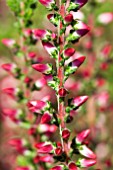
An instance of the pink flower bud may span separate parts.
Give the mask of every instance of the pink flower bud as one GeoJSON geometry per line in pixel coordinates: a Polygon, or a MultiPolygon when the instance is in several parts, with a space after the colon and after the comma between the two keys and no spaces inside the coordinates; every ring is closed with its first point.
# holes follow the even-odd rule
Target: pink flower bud
{"type": "Polygon", "coordinates": [[[82,155],[88,158],[92,159],[96,159],[96,155],[85,145],[83,145],[78,148],[78,149],[81,155],[82,155]]]}
{"type": "Polygon", "coordinates": [[[89,26],[86,25],[86,24],[79,20],[77,20],[77,24],[75,21],[75,25],[74,23],[73,27],[76,31],[79,36],[81,37],[88,33],[90,30],[89,26]]]}
{"type": "MultiPolygon", "coordinates": [[[[53,149],[53,146],[50,144],[46,144],[42,145],[39,149],[39,147],[37,147],[38,151],[38,153],[44,153],[42,154],[51,153],[53,149]]],[[[35,144],[35,146],[36,146],[36,145],[35,144]]]]}
{"type": "Polygon", "coordinates": [[[2,90],[2,91],[10,96],[10,97],[15,98],[16,95],[18,90],[16,88],[10,87],[12,88],[6,88],[2,90]]]}
{"type": "Polygon", "coordinates": [[[40,39],[48,38],[46,37],[51,35],[48,31],[40,29],[34,29],[33,31],[33,35],[35,39],[42,38],[40,39]]]}
{"type": "Polygon", "coordinates": [[[62,88],[60,89],[59,89],[58,93],[60,97],[62,97],[66,96],[67,92],[67,90],[63,88],[62,88]]]}
{"type": "Polygon", "coordinates": [[[52,67],[48,64],[33,64],[32,66],[35,70],[45,74],[50,74],[52,70],[52,67]]]}
{"type": "Polygon", "coordinates": [[[74,1],[71,0],[72,2],[75,1],[73,2],[79,5],[79,9],[80,8],[86,4],[88,0],[72,0],[74,1]]]}
{"type": "Polygon", "coordinates": [[[59,166],[56,166],[50,169],[51,170],[63,170],[63,166],[57,165],[59,166]]]}
{"type": "Polygon", "coordinates": [[[41,118],[41,124],[49,123],[51,121],[52,117],[52,115],[47,112],[45,112],[41,118]]]}
{"type": "Polygon", "coordinates": [[[106,56],[107,58],[110,53],[112,48],[113,47],[109,44],[108,44],[104,46],[101,52],[102,52],[102,54],[106,56]]]}
{"type": "Polygon", "coordinates": [[[39,2],[47,8],[50,8],[51,10],[51,5],[56,3],[55,2],[54,0],[39,0],[39,2]]]}
{"type": "Polygon", "coordinates": [[[75,49],[73,48],[68,48],[64,51],[64,55],[67,57],[68,57],[72,56],[75,52],[75,49]]]}
{"type": "Polygon", "coordinates": [[[35,127],[31,127],[28,131],[29,136],[30,135],[32,135],[36,134],[36,128],[35,127]]]}
{"type": "Polygon", "coordinates": [[[71,23],[73,19],[73,15],[71,14],[69,14],[65,16],[64,21],[67,23],[71,23]]]}
{"type": "Polygon", "coordinates": [[[32,59],[36,57],[36,53],[34,52],[29,52],[28,55],[29,58],[32,59]]]}
{"type": "Polygon", "coordinates": [[[38,159],[42,162],[53,163],[54,159],[53,161],[53,156],[48,154],[49,155],[42,156],[38,159]]]}
{"type": "Polygon", "coordinates": [[[108,24],[113,21],[113,13],[109,12],[105,12],[107,13],[103,13],[98,16],[98,21],[103,24],[108,24]]]}
{"type": "Polygon", "coordinates": [[[68,140],[70,136],[70,131],[68,129],[64,129],[62,132],[62,137],[64,140],[68,140]]]}
{"type": "Polygon", "coordinates": [[[2,110],[4,115],[11,117],[14,117],[17,113],[18,111],[15,109],[11,109],[5,108],[2,110]]]}
{"type": "Polygon", "coordinates": [[[10,48],[14,46],[15,42],[15,40],[11,39],[2,39],[2,43],[8,47],[10,47],[10,48]]]}
{"type": "Polygon", "coordinates": [[[23,31],[23,32],[26,37],[28,37],[32,35],[32,30],[28,28],[23,31]]]}
{"type": "Polygon", "coordinates": [[[6,64],[2,64],[1,68],[2,67],[5,71],[12,73],[15,71],[16,65],[15,64],[7,63],[6,64]]]}
{"type": "Polygon", "coordinates": [[[28,167],[20,167],[20,166],[15,169],[17,170],[30,170],[30,168],[28,167]]]}
{"type": "Polygon", "coordinates": [[[53,18],[54,18],[54,14],[48,14],[47,16],[48,20],[49,20],[53,18]]]}
{"type": "Polygon", "coordinates": [[[53,133],[56,132],[57,128],[55,125],[41,124],[38,126],[38,131],[41,133],[47,133],[45,132],[49,133],[53,133]]]}
{"type": "Polygon", "coordinates": [[[31,83],[32,79],[29,77],[25,77],[24,82],[24,83],[28,84],[31,83]]]}
{"type": "Polygon", "coordinates": [[[87,101],[88,97],[89,96],[77,96],[79,97],[75,97],[72,101],[71,104],[73,105],[75,109],[79,107],[84,103],[87,101]]]}
{"type": "Polygon", "coordinates": [[[74,162],[70,162],[68,165],[69,170],[77,170],[77,167],[75,163],[74,162]]]}
{"type": "Polygon", "coordinates": [[[44,77],[40,78],[42,79],[39,79],[34,83],[33,88],[35,90],[40,90],[41,89],[46,85],[46,81],[44,77]]]}
{"type": "Polygon", "coordinates": [[[84,61],[86,57],[84,56],[80,56],[82,57],[79,57],[72,62],[72,67],[77,67],[78,68],[84,61]]]}
{"type": "Polygon", "coordinates": [[[86,129],[88,130],[85,130],[79,133],[76,137],[76,143],[80,143],[80,144],[86,139],[90,132],[90,129],[86,129]]]}
{"type": "Polygon", "coordinates": [[[96,160],[90,159],[80,159],[79,162],[81,168],[89,167],[95,165],[96,164],[96,160]]]}
{"type": "Polygon", "coordinates": [[[18,139],[20,138],[16,139],[12,139],[8,142],[11,146],[16,147],[21,147],[22,145],[22,139],[18,139]]]}
{"type": "Polygon", "coordinates": [[[41,113],[41,109],[42,111],[46,105],[46,103],[42,101],[38,100],[36,101],[29,101],[27,105],[30,111],[32,112],[41,113]]]}
{"type": "MultiPolygon", "coordinates": [[[[57,50],[57,49],[52,43],[48,42],[42,42],[42,44],[46,51],[51,55],[53,55],[51,54],[56,55],[58,53],[57,50]],[[56,54],[54,54],[54,53],[55,53],[56,54]]],[[[56,56],[54,56],[54,57],[55,57],[56,56]]]]}

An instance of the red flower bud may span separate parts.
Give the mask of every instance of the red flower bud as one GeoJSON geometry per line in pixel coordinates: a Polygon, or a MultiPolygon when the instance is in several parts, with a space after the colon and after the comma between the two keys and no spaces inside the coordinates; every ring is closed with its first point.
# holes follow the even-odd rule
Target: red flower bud
{"type": "Polygon", "coordinates": [[[69,170],[77,170],[77,167],[75,163],[74,162],[70,162],[68,166],[69,170]]]}
{"type": "Polygon", "coordinates": [[[72,56],[75,52],[75,49],[73,48],[68,48],[64,51],[64,55],[67,57],[68,57],[72,56]]]}
{"type": "Polygon", "coordinates": [[[68,129],[64,129],[62,132],[62,137],[64,140],[68,140],[70,136],[70,131],[68,129]]]}
{"type": "Polygon", "coordinates": [[[47,112],[45,112],[41,118],[41,124],[48,123],[51,121],[52,115],[47,112]]]}
{"type": "Polygon", "coordinates": [[[17,94],[19,89],[11,87],[12,88],[6,88],[2,90],[3,92],[7,94],[14,99],[17,94]]]}
{"type": "Polygon", "coordinates": [[[59,147],[55,149],[55,154],[58,156],[62,154],[62,149],[63,148],[59,147]]]}
{"type": "Polygon", "coordinates": [[[67,92],[67,90],[63,88],[62,88],[60,89],[59,89],[58,93],[60,97],[62,97],[66,96],[67,92]]]}
{"type": "Polygon", "coordinates": [[[49,8],[51,7],[51,4],[54,4],[54,0],[39,0],[40,3],[46,7],[49,8]]]}
{"type": "Polygon", "coordinates": [[[73,15],[71,14],[67,14],[69,15],[66,15],[64,19],[66,23],[71,23],[73,19],[73,15]]]}

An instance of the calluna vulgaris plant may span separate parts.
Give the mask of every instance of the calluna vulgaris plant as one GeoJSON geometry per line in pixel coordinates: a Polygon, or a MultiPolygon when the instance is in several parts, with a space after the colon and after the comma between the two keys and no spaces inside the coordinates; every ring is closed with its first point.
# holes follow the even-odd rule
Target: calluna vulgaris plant
{"type": "Polygon", "coordinates": [[[29,134],[28,139],[18,138],[11,139],[9,142],[17,151],[19,155],[17,159],[18,165],[17,170],[44,170],[48,169],[53,170],[77,170],[93,166],[96,162],[96,155],[89,148],[86,139],[90,133],[90,129],[84,130],[72,138],[71,136],[72,132],[68,129],[67,125],[73,121],[73,112],[75,111],[88,100],[88,96],[78,96],[71,99],[68,97],[69,93],[65,87],[65,83],[71,74],[75,73],[76,71],[85,60],[85,56],[73,57],[76,51],[71,45],[77,43],[79,39],[89,32],[89,27],[81,21],[73,17],[72,11],[76,12],[87,3],[87,0],[60,0],[57,2],[54,0],[39,0],[39,2],[47,8],[51,13],[47,15],[48,20],[56,27],[55,32],[50,31],[52,30],[34,29],[30,28],[32,24],[31,18],[35,9],[37,4],[37,0],[25,0],[19,1],[7,0],[9,6],[15,14],[17,18],[16,26],[20,34],[20,40],[16,42],[15,40],[9,39],[3,39],[2,42],[11,49],[13,55],[20,57],[21,62],[23,62],[20,66],[16,59],[14,63],[3,64],[2,68],[17,79],[19,83],[19,87],[17,88],[11,87],[3,89],[3,92],[7,94],[12,98],[17,101],[18,105],[16,109],[4,108],[2,112],[18,125],[27,129],[29,134]],[[57,99],[57,109],[53,108],[49,95],[40,100],[32,100],[31,95],[33,91],[40,90],[47,84],[55,91],[57,99]],[[55,69],[51,63],[43,64],[36,58],[36,53],[30,50],[31,46],[35,45],[37,41],[41,41],[44,48],[56,64],[55,69]],[[43,74],[42,78],[34,82],[33,76],[31,73],[32,68],[37,71],[43,74]],[[55,141],[50,139],[52,134],[56,132],[57,129],[58,131],[60,141],[55,141]]]}

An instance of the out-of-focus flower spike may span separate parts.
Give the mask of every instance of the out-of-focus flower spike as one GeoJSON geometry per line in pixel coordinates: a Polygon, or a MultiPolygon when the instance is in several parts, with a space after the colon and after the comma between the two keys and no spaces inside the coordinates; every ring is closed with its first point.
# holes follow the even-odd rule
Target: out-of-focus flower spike
{"type": "Polygon", "coordinates": [[[37,80],[33,85],[32,90],[40,90],[46,85],[46,81],[42,76],[42,78],[37,80]]]}
{"type": "Polygon", "coordinates": [[[75,11],[75,12],[87,3],[88,0],[71,0],[70,3],[70,4],[67,10],[70,11],[75,11]]]}
{"type": "Polygon", "coordinates": [[[57,48],[51,43],[49,42],[42,42],[42,44],[45,50],[49,53],[51,57],[56,58],[57,58],[58,54],[57,48]]]}
{"type": "Polygon", "coordinates": [[[79,144],[80,144],[86,139],[90,132],[90,129],[85,129],[87,130],[84,130],[77,135],[76,138],[76,143],[79,144]]]}
{"type": "Polygon", "coordinates": [[[63,170],[63,165],[60,165],[56,166],[50,169],[51,170],[63,170]]]}
{"type": "Polygon", "coordinates": [[[77,34],[81,37],[88,33],[90,30],[89,26],[86,25],[86,24],[79,20],[76,20],[76,21],[72,23],[72,25],[74,29],[75,31],[76,29],[77,34]]]}
{"type": "Polygon", "coordinates": [[[85,145],[80,145],[82,146],[78,147],[78,149],[81,155],[82,155],[88,158],[92,159],[96,159],[96,155],[91,151],[93,150],[91,150],[85,145]]]}
{"type": "Polygon", "coordinates": [[[41,118],[41,124],[45,124],[50,122],[52,118],[52,115],[47,112],[45,112],[41,118]]]}
{"type": "Polygon", "coordinates": [[[69,170],[78,170],[78,169],[75,163],[74,162],[70,162],[68,165],[69,170]]]}
{"type": "Polygon", "coordinates": [[[10,48],[14,47],[15,43],[16,43],[15,40],[11,39],[2,39],[2,43],[6,46],[10,48]]]}
{"type": "Polygon", "coordinates": [[[84,168],[89,167],[95,165],[97,161],[94,159],[79,159],[76,164],[81,168],[84,168]]]}
{"type": "Polygon", "coordinates": [[[52,65],[53,64],[33,64],[32,67],[33,68],[37,71],[38,71],[45,74],[51,74],[53,70],[52,65]]]}
{"type": "Polygon", "coordinates": [[[58,7],[56,5],[55,0],[39,0],[40,3],[50,10],[58,10],[58,7]]]}

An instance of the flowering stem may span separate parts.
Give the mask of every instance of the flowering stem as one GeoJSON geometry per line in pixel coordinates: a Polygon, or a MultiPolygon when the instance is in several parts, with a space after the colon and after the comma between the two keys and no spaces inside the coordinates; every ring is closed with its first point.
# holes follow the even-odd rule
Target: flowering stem
{"type": "MultiPolygon", "coordinates": [[[[60,34],[60,30],[61,30],[63,26],[61,21],[59,21],[58,32],[58,40],[60,45],[59,46],[59,53],[57,63],[57,73],[59,81],[59,84],[58,91],[62,88],[64,87],[64,66],[61,66],[60,64],[62,60],[62,59],[61,55],[64,49],[64,45],[65,41],[64,32],[61,36],[60,34]]],[[[58,93],[57,97],[58,107],[58,114],[60,121],[59,129],[60,133],[61,141],[63,150],[65,153],[67,157],[67,164],[68,162],[68,147],[67,143],[63,140],[62,135],[62,129],[66,128],[65,121],[64,122],[65,111],[64,100],[65,102],[65,97],[61,98],[58,93]]],[[[59,13],[64,19],[65,13],[65,8],[64,4],[61,4],[61,0],[59,2],[59,13]]]]}

